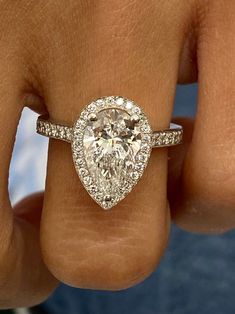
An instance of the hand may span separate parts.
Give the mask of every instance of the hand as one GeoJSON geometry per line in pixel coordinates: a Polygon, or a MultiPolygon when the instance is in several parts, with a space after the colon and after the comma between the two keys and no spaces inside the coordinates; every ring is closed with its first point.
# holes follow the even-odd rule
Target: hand
{"type": "Polygon", "coordinates": [[[171,151],[169,179],[169,196],[173,219],[180,226],[192,232],[222,232],[234,227],[235,223],[235,139],[235,38],[235,2],[227,0],[174,0],[168,1],[158,0],[140,1],[118,0],[90,0],[32,1],[28,0],[14,1],[1,0],[0,5],[0,163],[1,167],[0,190],[1,194],[0,215],[0,308],[35,304],[46,298],[57,285],[57,280],[78,287],[115,290],[129,287],[144,279],[154,270],[166,248],[171,219],[167,198],[167,149],[155,149],[152,153],[149,165],[142,179],[129,196],[108,213],[102,210],[91,199],[81,185],[73,166],[69,144],[54,140],[50,140],[45,198],[42,205],[42,195],[32,196],[19,204],[13,214],[8,195],[8,172],[16,130],[22,109],[25,105],[40,113],[48,112],[53,120],[72,124],[79,115],[81,109],[92,99],[105,95],[120,94],[137,101],[144,109],[154,129],[167,127],[171,119],[176,82],[187,83],[196,80],[198,70],[199,90],[198,110],[194,130],[189,120],[180,121],[185,125],[185,145],[171,151]]]}

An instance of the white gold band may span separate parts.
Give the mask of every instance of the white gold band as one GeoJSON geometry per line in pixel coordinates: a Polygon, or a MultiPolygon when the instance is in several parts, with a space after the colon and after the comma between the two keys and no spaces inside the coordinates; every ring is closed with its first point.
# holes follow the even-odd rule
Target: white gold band
{"type": "MultiPolygon", "coordinates": [[[[37,121],[36,129],[38,134],[51,138],[62,140],[70,143],[72,141],[73,131],[73,127],[52,122],[45,116],[40,116],[37,121]]],[[[152,136],[152,147],[165,147],[174,146],[180,144],[182,141],[183,134],[183,130],[182,126],[172,123],[171,123],[169,129],[166,129],[157,131],[153,131],[152,136]]]]}

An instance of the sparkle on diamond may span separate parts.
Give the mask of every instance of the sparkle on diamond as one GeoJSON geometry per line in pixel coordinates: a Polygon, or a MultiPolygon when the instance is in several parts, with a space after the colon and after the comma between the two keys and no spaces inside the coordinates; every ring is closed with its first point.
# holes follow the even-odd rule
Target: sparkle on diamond
{"type": "Polygon", "coordinates": [[[135,164],[135,157],[140,149],[141,143],[141,135],[140,128],[136,122],[132,121],[131,116],[125,111],[121,109],[105,109],[97,113],[97,119],[94,121],[89,121],[86,127],[83,140],[85,160],[86,159],[87,166],[97,186],[104,196],[104,197],[109,196],[114,199],[125,180],[132,174],[135,164]]]}

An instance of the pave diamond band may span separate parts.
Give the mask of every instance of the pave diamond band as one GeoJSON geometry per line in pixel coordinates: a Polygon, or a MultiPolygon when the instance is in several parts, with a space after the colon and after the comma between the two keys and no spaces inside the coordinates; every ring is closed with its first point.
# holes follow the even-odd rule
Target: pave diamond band
{"type": "Polygon", "coordinates": [[[73,131],[73,127],[68,126],[55,123],[49,121],[47,116],[40,116],[37,121],[37,133],[44,136],[56,139],[62,140],[67,142],[71,142],[72,138],[73,131]]]}
{"type": "MultiPolygon", "coordinates": [[[[70,143],[72,139],[73,127],[56,123],[49,121],[48,116],[39,116],[37,123],[37,133],[47,137],[65,141],[70,143]]],[[[153,131],[152,136],[152,147],[167,147],[177,145],[181,143],[183,134],[183,128],[179,125],[171,123],[169,129],[166,129],[157,131],[153,131]]]]}
{"type": "Polygon", "coordinates": [[[182,143],[183,129],[180,125],[171,124],[169,129],[156,131],[152,131],[151,127],[147,118],[140,106],[133,101],[121,96],[106,96],[93,101],[84,108],[73,127],[52,122],[46,116],[40,116],[37,121],[37,133],[51,138],[58,139],[71,143],[72,154],[75,168],[80,179],[83,185],[91,197],[104,209],[108,209],[114,206],[127,196],[142,176],[148,162],[153,147],[163,147],[176,145],[182,143]]]}

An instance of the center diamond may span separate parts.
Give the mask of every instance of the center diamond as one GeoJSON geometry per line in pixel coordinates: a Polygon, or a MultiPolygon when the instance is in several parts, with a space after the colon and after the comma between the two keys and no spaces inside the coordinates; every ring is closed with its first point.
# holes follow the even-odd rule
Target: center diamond
{"type": "Polygon", "coordinates": [[[141,134],[140,127],[136,121],[129,113],[121,109],[110,108],[97,112],[95,118],[88,122],[84,132],[83,142],[85,159],[90,173],[95,181],[98,188],[107,199],[114,198],[119,191],[120,187],[124,185],[126,180],[131,174],[133,171],[135,163],[135,158],[141,146],[141,134]]]}

